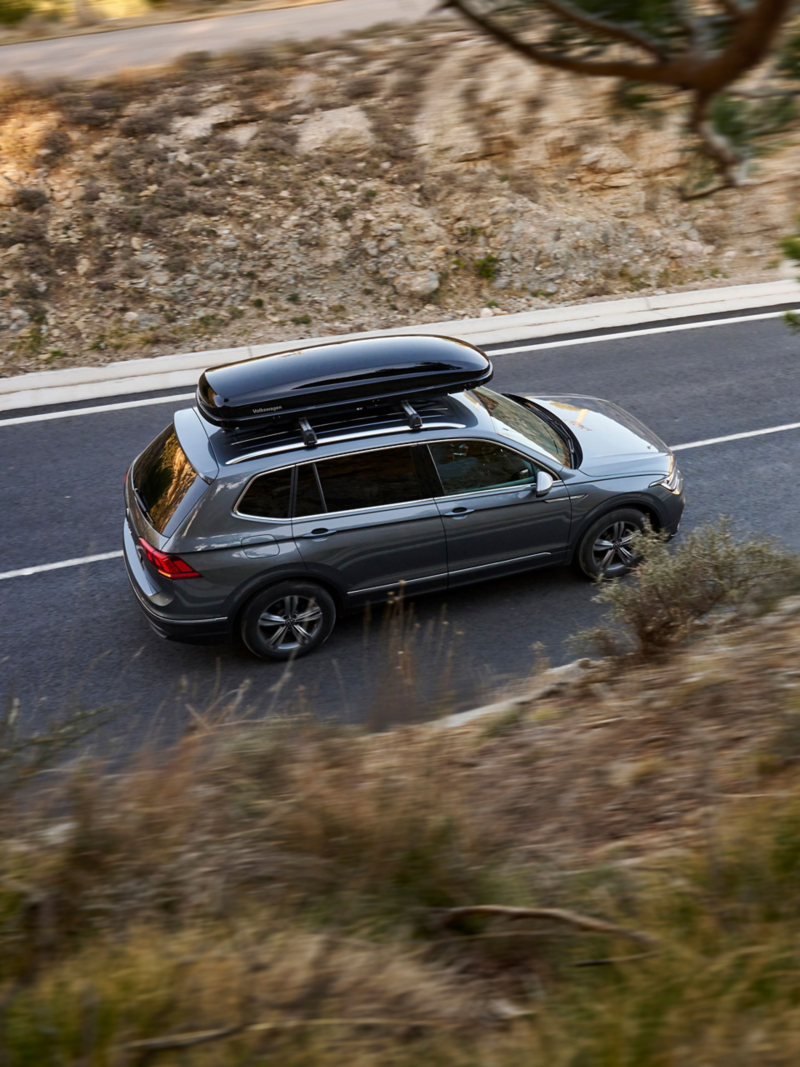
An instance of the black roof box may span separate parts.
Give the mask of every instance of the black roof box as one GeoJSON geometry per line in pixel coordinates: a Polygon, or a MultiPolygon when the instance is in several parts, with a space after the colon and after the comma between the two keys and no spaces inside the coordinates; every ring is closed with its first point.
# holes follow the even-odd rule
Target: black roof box
{"type": "Polygon", "coordinates": [[[282,417],[298,417],[325,409],[367,404],[394,398],[401,400],[427,395],[459,392],[489,381],[494,369],[483,351],[465,342],[440,336],[398,335],[371,339],[349,340],[282,352],[209,369],[200,376],[197,392],[198,410],[213,423],[226,427],[239,427],[282,417]]]}

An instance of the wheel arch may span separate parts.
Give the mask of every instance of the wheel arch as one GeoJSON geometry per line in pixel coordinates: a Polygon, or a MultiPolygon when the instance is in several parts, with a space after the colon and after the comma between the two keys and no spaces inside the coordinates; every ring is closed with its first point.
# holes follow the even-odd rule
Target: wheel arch
{"type": "Polygon", "coordinates": [[[598,519],[617,510],[625,508],[631,508],[642,512],[649,521],[655,531],[661,530],[665,523],[664,518],[653,502],[634,496],[613,499],[599,506],[582,519],[576,530],[572,535],[569,551],[567,557],[567,563],[571,562],[586,532],[598,519]]]}
{"type": "Polygon", "coordinates": [[[273,573],[255,578],[238,592],[229,616],[233,631],[238,632],[242,614],[253,599],[271,587],[287,581],[297,580],[302,582],[320,585],[330,594],[334,601],[338,618],[348,613],[348,606],[345,594],[334,582],[313,572],[299,569],[292,569],[285,572],[273,573]]]}

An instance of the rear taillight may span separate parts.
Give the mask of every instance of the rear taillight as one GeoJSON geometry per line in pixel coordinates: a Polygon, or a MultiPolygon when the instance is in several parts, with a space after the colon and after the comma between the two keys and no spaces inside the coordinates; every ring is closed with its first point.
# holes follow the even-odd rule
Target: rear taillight
{"type": "Polygon", "coordinates": [[[159,573],[171,579],[179,579],[201,577],[196,571],[178,556],[166,554],[154,548],[144,539],[140,537],[139,542],[146,557],[159,573]]]}

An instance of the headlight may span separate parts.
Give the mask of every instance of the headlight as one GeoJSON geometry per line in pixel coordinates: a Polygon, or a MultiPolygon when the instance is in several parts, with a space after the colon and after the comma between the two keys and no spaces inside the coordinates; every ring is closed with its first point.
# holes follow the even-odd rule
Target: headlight
{"type": "Polygon", "coordinates": [[[670,456],[670,465],[668,474],[663,478],[651,483],[651,486],[662,486],[672,493],[677,494],[681,491],[683,484],[682,476],[676,464],[674,456],[670,456]]]}

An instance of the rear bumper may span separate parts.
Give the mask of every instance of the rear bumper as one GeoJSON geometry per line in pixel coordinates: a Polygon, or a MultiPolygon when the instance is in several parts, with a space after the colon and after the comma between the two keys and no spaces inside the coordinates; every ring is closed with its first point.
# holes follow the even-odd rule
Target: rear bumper
{"type": "Polygon", "coordinates": [[[124,559],[129,580],[138,604],[154,632],[165,639],[191,643],[221,643],[231,637],[231,620],[225,616],[198,618],[181,618],[170,615],[165,609],[172,601],[153,585],[141,562],[127,521],[125,521],[123,533],[124,559]]]}

